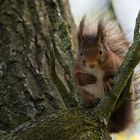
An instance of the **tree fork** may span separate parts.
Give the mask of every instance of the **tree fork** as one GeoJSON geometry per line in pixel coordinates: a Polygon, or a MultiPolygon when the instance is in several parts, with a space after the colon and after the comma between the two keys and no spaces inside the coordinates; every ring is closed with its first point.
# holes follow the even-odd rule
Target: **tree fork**
{"type": "Polygon", "coordinates": [[[61,94],[64,90],[58,89],[58,83],[55,82],[56,75],[51,74],[53,65],[55,65],[55,73],[58,74],[57,77],[61,82],[59,84],[63,85],[63,86],[70,97],[72,91],[76,92],[73,83],[70,83],[70,69],[69,64],[71,64],[72,54],[70,49],[71,45],[67,27],[60,14],[55,0],[34,0],[25,1],[23,0],[12,0],[1,2],[0,24],[2,29],[0,42],[1,46],[0,50],[1,56],[0,60],[1,64],[1,70],[0,89],[1,93],[0,100],[1,100],[0,109],[1,115],[0,122],[4,123],[0,125],[1,130],[13,130],[9,133],[4,131],[0,131],[0,139],[7,140],[17,139],[18,140],[24,140],[53,139],[63,140],[67,138],[73,140],[77,139],[100,140],[107,139],[105,140],[110,140],[111,138],[107,129],[107,125],[110,114],[114,109],[121,92],[127,84],[135,66],[138,64],[140,57],[140,35],[139,31],[140,27],[140,11],[137,18],[133,45],[127,54],[118,76],[116,79],[117,84],[114,87],[112,92],[103,98],[95,108],[90,110],[78,109],[68,109],[70,103],[68,103],[69,99],[68,97],[65,102],[61,94]],[[56,9],[51,16],[52,10],[53,5],[56,9]],[[67,60],[61,64],[62,59],[67,60]],[[64,74],[68,68],[67,76],[64,74]],[[57,110],[61,108],[65,108],[65,110],[57,110]],[[40,10],[44,14],[39,13],[40,10]]]}

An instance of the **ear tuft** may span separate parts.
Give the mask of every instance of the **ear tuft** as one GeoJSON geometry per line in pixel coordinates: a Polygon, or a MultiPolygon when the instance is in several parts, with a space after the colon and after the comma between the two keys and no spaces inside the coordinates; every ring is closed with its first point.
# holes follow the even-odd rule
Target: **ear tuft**
{"type": "Polygon", "coordinates": [[[85,23],[85,19],[86,17],[84,15],[79,25],[78,37],[78,41],[81,42],[84,36],[84,31],[85,23]]]}
{"type": "Polygon", "coordinates": [[[106,34],[105,28],[105,24],[103,20],[104,19],[100,19],[98,23],[97,30],[97,39],[99,42],[100,40],[102,44],[105,40],[106,34]]]}

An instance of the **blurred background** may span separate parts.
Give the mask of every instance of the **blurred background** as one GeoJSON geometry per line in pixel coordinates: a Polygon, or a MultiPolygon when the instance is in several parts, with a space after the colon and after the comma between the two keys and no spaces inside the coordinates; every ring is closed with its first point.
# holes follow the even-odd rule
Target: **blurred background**
{"type": "MultiPolygon", "coordinates": [[[[126,37],[131,44],[133,40],[133,35],[135,24],[136,17],[140,8],[140,0],[111,0],[69,0],[71,7],[72,14],[73,14],[76,25],[78,26],[81,19],[84,15],[86,15],[94,21],[103,16],[104,17],[108,17],[112,20],[116,20],[118,24],[123,31],[126,36],[126,37]]],[[[135,111],[136,121],[133,128],[132,129],[125,132],[121,133],[117,135],[113,135],[111,136],[115,139],[113,140],[140,140],[140,104],[137,110],[135,111]]]]}
{"type": "Polygon", "coordinates": [[[113,18],[117,19],[117,20],[129,41],[132,41],[133,37],[133,32],[135,24],[135,20],[137,15],[140,8],[140,0],[111,0],[85,0],[69,0],[71,6],[71,10],[73,14],[76,24],[78,25],[81,19],[85,14],[89,16],[94,20],[95,19],[97,19],[102,16],[110,16],[110,18],[115,19],[113,18]]]}

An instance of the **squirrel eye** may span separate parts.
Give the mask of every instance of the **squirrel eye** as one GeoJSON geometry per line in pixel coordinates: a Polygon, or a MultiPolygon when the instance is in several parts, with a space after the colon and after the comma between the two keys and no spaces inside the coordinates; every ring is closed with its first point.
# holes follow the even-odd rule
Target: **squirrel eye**
{"type": "Polygon", "coordinates": [[[102,55],[103,51],[101,48],[99,51],[99,55],[102,55]]]}
{"type": "Polygon", "coordinates": [[[83,56],[83,54],[84,53],[80,52],[80,56],[83,56]]]}

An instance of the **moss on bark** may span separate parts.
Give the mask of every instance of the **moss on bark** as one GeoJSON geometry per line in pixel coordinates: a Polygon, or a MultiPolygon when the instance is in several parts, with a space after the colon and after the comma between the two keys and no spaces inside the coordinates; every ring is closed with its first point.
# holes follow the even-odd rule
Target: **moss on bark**
{"type": "Polygon", "coordinates": [[[38,121],[29,123],[27,123],[21,127],[10,135],[5,134],[5,138],[9,136],[9,140],[11,140],[15,138],[17,140],[48,140],[46,139],[55,140],[67,140],[65,139],[72,140],[111,140],[111,138],[105,125],[104,124],[99,118],[95,117],[94,118],[88,115],[88,113],[86,114],[81,112],[81,110],[75,109],[70,111],[66,110],[62,110],[57,113],[52,115],[48,117],[47,116],[41,117],[40,117],[38,121]]]}

